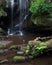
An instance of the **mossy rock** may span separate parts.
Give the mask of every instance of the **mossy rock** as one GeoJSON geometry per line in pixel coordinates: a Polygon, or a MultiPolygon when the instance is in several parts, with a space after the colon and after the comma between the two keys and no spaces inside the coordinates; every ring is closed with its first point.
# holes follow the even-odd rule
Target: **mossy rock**
{"type": "Polygon", "coordinates": [[[25,57],[23,56],[14,56],[13,59],[14,62],[20,62],[25,60],[25,57]]]}
{"type": "Polygon", "coordinates": [[[13,45],[9,47],[11,48],[9,49],[13,50],[18,49],[18,46],[17,45],[13,45]]]}
{"type": "Polygon", "coordinates": [[[3,46],[0,42],[0,49],[4,48],[4,44],[3,46]]]}
{"type": "Polygon", "coordinates": [[[0,61],[1,64],[8,63],[8,59],[4,59],[0,61]]]}

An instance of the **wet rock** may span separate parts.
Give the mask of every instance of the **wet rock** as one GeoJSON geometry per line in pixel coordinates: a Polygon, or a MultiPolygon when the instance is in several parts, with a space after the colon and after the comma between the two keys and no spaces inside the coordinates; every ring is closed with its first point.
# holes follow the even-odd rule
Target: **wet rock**
{"type": "Polygon", "coordinates": [[[14,56],[13,59],[14,62],[20,62],[25,61],[26,57],[24,56],[14,56]]]}
{"type": "Polygon", "coordinates": [[[4,50],[2,48],[0,51],[0,54],[3,54],[4,52],[4,50]]]}
{"type": "Polygon", "coordinates": [[[4,48],[4,44],[3,46],[1,42],[0,44],[0,49],[4,48]]]}
{"type": "Polygon", "coordinates": [[[6,54],[8,51],[8,49],[0,49],[0,55],[6,55],[6,54]]]}
{"type": "Polygon", "coordinates": [[[4,49],[4,52],[8,52],[8,49],[4,49]]]}
{"type": "Polygon", "coordinates": [[[8,59],[5,59],[0,61],[1,65],[3,63],[8,63],[8,59]]]}
{"type": "Polygon", "coordinates": [[[19,55],[23,55],[25,53],[22,51],[17,51],[18,56],[19,55]]]}
{"type": "Polygon", "coordinates": [[[13,50],[19,49],[18,48],[18,46],[17,45],[13,45],[8,49],[13,50]]]}

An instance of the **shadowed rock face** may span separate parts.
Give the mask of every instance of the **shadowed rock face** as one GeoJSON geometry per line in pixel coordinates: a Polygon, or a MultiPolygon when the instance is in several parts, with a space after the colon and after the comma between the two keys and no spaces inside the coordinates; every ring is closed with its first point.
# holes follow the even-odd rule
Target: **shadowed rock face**
{"type": "Polygon", "coordinates": [[[8,3],[8,1],[6,0],[0,0],[0,6],[6,7],[6,6],[8,3]]]}

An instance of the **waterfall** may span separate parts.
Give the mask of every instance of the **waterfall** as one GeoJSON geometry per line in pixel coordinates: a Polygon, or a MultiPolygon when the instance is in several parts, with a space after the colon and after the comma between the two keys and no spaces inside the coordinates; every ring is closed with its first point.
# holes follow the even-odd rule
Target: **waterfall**
{"type": "Polygon", "coordinates": [[[8,35],[11,35],[9,34],[13,31],[11,31],[13,28],[13,14],[14,4],[14,0],[9,0],[9,4],[11,13],[11,19],[10,28],[8,30],[8,35]]]}
{"type": "Polygon", "coordinates": [[[19,6],[18,5],[19,9],[19,13],[20,11],[19,18],[19,23],[16,23],[15,27],[14,25],[13,21],[14,23],[13,18],[13,14],[16,12],[13,12],[14,8],[14,3],[15,5],[14,0],[10,0],[11,7],[10,5],[11,9],[11,23],[12,35],[16,33],[19,34],[17,33],[23,34],[21,32],[23,28],[24,19],[25,21],[28,15],[28,0],[16,0],[16,1],[19,6]],[[19,27],[19,31],[18,29],[19,27]]]}
{"type": "Polygon", "coordinates": [[[14,27],[18,27],[19,25],[19,30],[20,32],[23,28],[23,25],[24,19],[25,21],[28,15],[28,0],[19,0],[19,9],[20,13],[19,22],[21,22],[14,27]]]}
{"type": "Polygon", "coordinates": [[[13,14],[14,4],[14,0],[10,0],[11,4],[11,26],[13,29],[13,14]]]}
{"type": "Polygon", "coordinates": [[[23,35],[23,30],[22,32],[23,28],[23,24],[26,19],[28,15],[28,0],[19,0],[19,7],[20,15],[19,20],[19,24],[18,24],[14,27],[18,28],[19,26],[19,30],[15,32],[17,32],[19,33],[19,35],[23,35]]]}

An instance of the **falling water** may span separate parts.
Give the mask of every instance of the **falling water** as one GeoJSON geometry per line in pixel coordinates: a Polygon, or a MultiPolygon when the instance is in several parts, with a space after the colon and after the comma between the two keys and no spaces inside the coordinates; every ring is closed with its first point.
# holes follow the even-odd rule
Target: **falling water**
{"type": "Polygon", "coordinates": [[[20,13],[19,22],[21,22],[14,27],[18,27],[19,25],[19,31],[18,31],[20,35],[23,35],[23,30],[22,32],[23,27],[24,19],[25,21],[28,15],[28,0],[19,0],[19,7],[20,13]]]}
{"type": "Polygon", "coordinates": [[[19,20],[20,18],[20,23],[19,30],[22,30],[22,26],[23,26],[24,19],[26,19],[27,13],[26,9],[27,10],[26,6],[27,8],[27,0],[19,0],[19,4],[20,12],[20,16],[19,20]]]}
{"type": "Polygon", "coordinates": [[[13,14],[14,4],[14,0],[9,0],[10,5],[8,6],[10,6],[11,14],[11,21],[10,28],[8,30],[8,35],[10,35],[12,31],[13,27],[13,14]]]}
{"type": "Polygon", "coordinates": [[[11,6],[11,26],[13,30],[12,33],[12,35],[16,33],[20,35],[22,35],[23,24],[26,19],[28,15],[28,0],[19,0],[15,1],[17,2],[18,5],[19,3],[19,12],[20,10],[19,19],[19,24],[16,24],[14,27],[13,22],[13,15],[14,11],[13,13],[14,5],[14,0],[10,0],[11,6]],[[19,31],[18,29],[19,27],[19,31]],[[14,32],[14,30],[15,30],[15,31],[14,32]]]}
{"type": "Polygon", "coordinates": [[[14,0],[10,0],[11,4],[11,26],[13,29],[13,14],[14,4],[14,0]]]}

